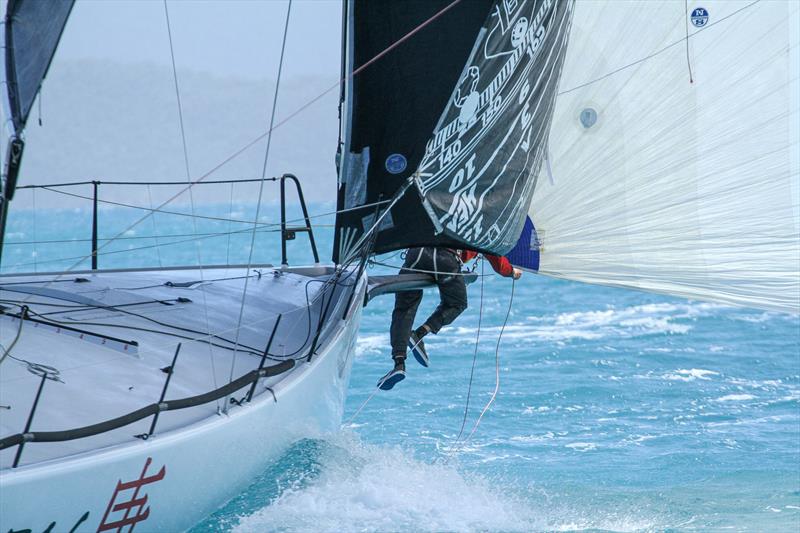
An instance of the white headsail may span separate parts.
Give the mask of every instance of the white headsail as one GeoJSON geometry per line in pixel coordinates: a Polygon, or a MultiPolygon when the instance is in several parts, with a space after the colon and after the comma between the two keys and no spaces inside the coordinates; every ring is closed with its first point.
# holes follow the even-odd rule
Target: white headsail
{"type": "Polygon", "coordinates": [[[800,312],[800,235],[799,70],[800,3],[792,1],[662,1],[577,2],[549,142],[549,160],[539,175],[530,211],[540,245],[539,272],[552,276],[781,311],[800,312]]]}

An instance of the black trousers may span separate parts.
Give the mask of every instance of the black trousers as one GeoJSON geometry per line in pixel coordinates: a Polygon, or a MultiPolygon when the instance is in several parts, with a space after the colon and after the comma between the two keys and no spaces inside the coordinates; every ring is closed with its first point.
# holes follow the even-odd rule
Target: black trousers
{"type": "MultiPolygon", "coordinates": [[[[449,250],[426,247],[409,249],[400,273],[414,273],[416,269],[435,272],[434,277],[440,294],[440,303],[425,323],[430,327],[433,333],[437,333],[442,327],[451,323],[467,308],[467,292],[464,277],[460,275],[461,263],[458,257],[449,250]]],[[[423,290],[397,292],[395,296],[395,304],[390,331],[392,355],[405,355],[415,316],[423,295],[423,290]]]]}

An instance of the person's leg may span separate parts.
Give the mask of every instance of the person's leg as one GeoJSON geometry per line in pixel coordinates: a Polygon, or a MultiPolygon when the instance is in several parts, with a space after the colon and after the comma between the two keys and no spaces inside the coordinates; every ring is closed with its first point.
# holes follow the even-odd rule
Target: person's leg
{"type": "MultiPolygon", "coordinates": [[[[390,337],[394,367],[378,381],[377,386],[383,390],[391,390],[394,386],[405,378],[405,369],[406,349],[411,333],[415,316],[423,295],[421,290],[415,291],[402,291],[395,294],[395,305],[392,315],[392,320],[390,328],[390,337]]],[[[425,255],[422,249],[411,249],[408,253],[400,274],[412,272],[406,268],[413,268],[425,255]]]]}
{"type": "Polygon", "coordinates": [[[395,294],[395,302],[390,329],[390,334],[392,353],[392,357],[400,356],[405,358],[406,352],[406,347],[410,336],[417,310],[422,299],[423,293],[420,289],[415,291],[402,291],[395,294]]]}
{"type": "MultiPolygon", "coordinates": [[[[463,276],[459,275],[455,275],[445,282],[439,284],[440,303],[431,315],[421,327],[435,334],[443,327],[452,323],[467,307],[467,291],[463,276]]],[[[423,332],[417,331],[418,335],[423,332]]]]}
{"type": "MultiPolygon", "coordinates": [[[[393,358],[399,357],[406,358],[406,348],[418,307],[424,294],[420,289],[416,291],[402,291],[395,294],[395,302],[390,329],[390,340],[393,358]]],[[[414,248],[408,250],[402,267],[398,274],[413,273],[413,270],[409,270],[425,260],[427,256],[424,248],[414,248]]]]}
{"type": "Polygon", "coordinates": [[[419,339],[429,332],[437,333],[443,327],[453,322],[467,307],[467,292],[464,278],[460,273],[460,262],[449,252],[439,253],[438,260],[439,272],[453,274],[446,278],[440,274],[440,280],[438,284],[440,296],[440,303],[423,325],[414,332],[419,339]]]}

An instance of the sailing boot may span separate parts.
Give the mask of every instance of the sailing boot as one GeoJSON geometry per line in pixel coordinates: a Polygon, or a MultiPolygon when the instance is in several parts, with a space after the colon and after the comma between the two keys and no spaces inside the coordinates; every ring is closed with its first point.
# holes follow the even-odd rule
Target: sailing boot
{"type": "Polygon", "coordinates": [[[390,390],[398,383],[406,378],[405,367],[406,354],[397,354],[393,355],[394,363],[394,368],[377,382],[377,387],[382,390],[390,390]]]}
{"type": "Polygon", "coordinates": [[[425,325],[424,325],[411,332],[408,345],[418,363],[424,367],[429,367],[429,357],[426,351],[424,343],[422,339],[429,331],[425,325]]]}

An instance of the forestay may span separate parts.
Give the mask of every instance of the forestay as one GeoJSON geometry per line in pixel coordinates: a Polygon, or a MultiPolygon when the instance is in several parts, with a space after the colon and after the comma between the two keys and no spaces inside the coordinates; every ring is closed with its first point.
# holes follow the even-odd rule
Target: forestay
{"type": "Polygon", "coordinates": [[[549,164],[542,167],[530,209],[531,223],[515,258],[516,264],[553,276],[593,283],[637,288],[687,297],[796,313],[800,311],[800,222],[798,82],[799,3],[795,2],[706,1],[701,4],[652,0],[635,2],[576,2],[570,40],[550,135],[549,164]]]}

